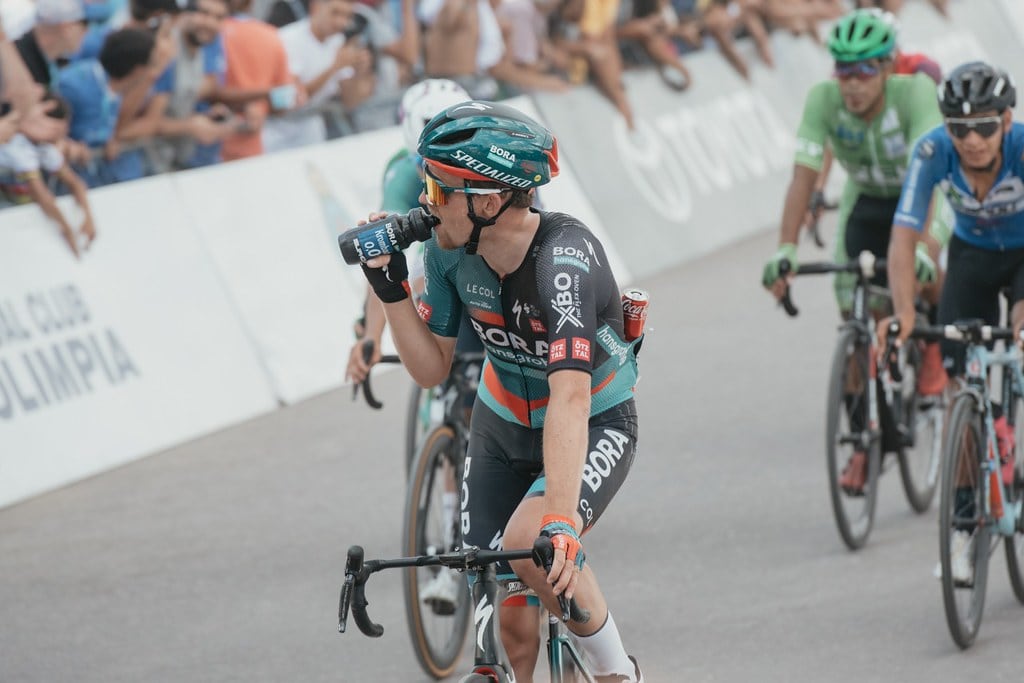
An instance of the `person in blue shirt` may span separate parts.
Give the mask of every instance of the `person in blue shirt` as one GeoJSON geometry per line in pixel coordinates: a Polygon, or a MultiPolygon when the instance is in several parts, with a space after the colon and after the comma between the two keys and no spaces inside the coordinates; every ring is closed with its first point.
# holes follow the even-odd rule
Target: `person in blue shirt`
{"type": "Polygon", "coordinates": [[[94,151],[90,161],[74,168],[91,188],[142,177],[144,173],[143,153],[139,148],[122,151],[115,133],[123,94],[147,76],[155,43],[152,35],[148,32],[135,29],[123,29],[110,34],[105,41],[98,60],[86,60],[73,63],[61,71],[58,81],[58,91],[69,104],[72,114],[70,124],[70,138],[84,143],[94,151]]]}
{"type": "MultiPolygon", "coordinates": [[[[899,344],[907,338],[915,324],[914,296],[915,288],[914,251],[925,223],[934,186],[944,192],[955,215],[954,232],[948,247],[948,263],[937,314],[939,325],[966,319],[982,319],[995,326],[1000,321],[999,291],[1009,287],[1012,325],[1018,335],[1024,324],[1024,125],[1013,121],[1011,109],[1016,105],[1016,90],[1012,78],[1003,70],[983,62],[971,62],[957,66],[939,88],[939,105],[946,122],[918,139],[906,177],[894,221],[888,255],[895,316],[900,324],[899,344]]],[[[992,407],[1004,481],[1012,482],[1014,473],[1013,432],[999,406],[992,407]]],[[[973,575],[969,551],[971,543],[970,529],[953,529],[952,572],[956,581],[968,582],[973,575]]],[[[964,345],[948,342],[942,345],[944,365],[951,378],[964,373],[965,353],[964,345]]],[[[880,326],[883,345],[888,321],[880,326]]]]}
{"type": "MultiPolygon", "coordinates": [[[[993,324],[998,324],[998,293],[1003,286],[1012,288],[1012,322],[1017,331],[1024,327],[1024,131],[1024,125],[1013,121],[1011,108],[1016,104],[1016,91],[1012,78],[1003,70],[982,62],[970,62],[957,67],[939,88],[939,103],[946,123],[921,137],[915,147],[898,204],[889,251],[896,319],[901,323],[900,340],[906,339],[914,325],[914,250],[926,222],[932,190],[939,185],[955,213],[953,236],[949,245],[948,266],[938,311],[940,325],[964,318],[981,318],[993,324]]],[[[946,370],[954,377],[962,372],[963,352],[956,359],[954,352],[958,345],[950,344],[944,352],[946,370]]]]}

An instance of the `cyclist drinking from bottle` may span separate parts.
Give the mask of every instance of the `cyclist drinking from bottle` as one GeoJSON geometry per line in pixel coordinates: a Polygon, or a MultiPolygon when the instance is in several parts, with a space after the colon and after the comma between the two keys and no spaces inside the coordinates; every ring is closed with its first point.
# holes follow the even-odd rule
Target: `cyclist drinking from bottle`
{"type": "MultiPolygon", "coordinates": [[[[945,193],[955,213],[954,232],[949,246],[947,272],[938,308],[938,323],[945,324],[964,319],[983,319],[990,325],[999,324],[999,291],[1009,287],[1012,327],[1018,335],[1024,324],[1024,125],[1011,120],[1016,98],[1014,82],[1004,70],[982,62],[971,62],[958,66],[940,86],[938,102],[946,121],[917,142],[895,217],[889,259],[896,318],[900,324],[900,344],[914,328],[913,281],[913,255],[926,219],[928,198],[937,186],[945,193]]],[[[1006,483],[1013,483],[1014,433],[994,404],[995,429],[1006,483]]],[[[951,377],[963,375],[966,352],[961,344],[943,342],[944,363],[951,377]]],[[[953,562],[953,571],[959,580],[970,573],[966,551],[953,554],[964,559],[953,562]]],[[[880,326],[880,335],[885,341],[886,327],[880,326]]]]}
{"type": "MultiPolygon", "coordinates": [[[[472,418],[461,505],[464,542],[486,548],[529,548],[538,534],[550,536],[556,551],[549,575],[527,560],[513,567],[497,567],[505,580],[519,579],[533,589],[550,612],[561,613],[556,596],[574,597],[592,615],[586,623],[570,621],[568,626],[601,681],[643,681],[636,659],[628,657],[590,565],[586,564],[580,538],[602,515],[631,468],[637,437],[637,415],[632,392],[637,375],[635,349],[640,340],[624,340],[621,296],[601,244],[580,221],[570,216],[531,208],[534,191],[558,173],[557,145],[549,130],[507,105],[472,100],[449,108],[426,125],[417,148],[425,163],[425,202],[439,222],[424,250],[425,290],[417,307],[409,299],[405,255],[401,252],[369,260],[363,271],[382,303],[404,366],[423,387],[439,383],[449,371],[462,311],[466,311],[488,354],[472,418]]],[[[531,681],[536,654],[528,656],[502,633],[517,681],[531,681]]]]}
{"type": "MultiPolygon", "coordinates": [[[[849,175],[840,201],[835,260],[843,264],[865,250],[884,258],[912,142],[942,121],[934,97],[934,83],[925,75],[892,75],[896,33],[892,24],[876,10],[857,10],[841,18],[830,34],[827,47],[835,60],[834,78],[814,85],[808,94],[799,130],[794,171],[785,199],[778,249],[763,268],[762,282],[778,299],[784,295],[788,283],[779,273],[783,261],[797,269],[797,238],[821,168],[826,144],[830,146],[836,159],[849,175]]],[[[945,380],[937,347],[926,353],[918,388],[924,393],[939,393],[945,380]]],[[[862,491],[866,476],[867,455],[856,450],[840,477],[840,486],[854,494],[862,491]]],[[[852,308],[855,277],[839,274],[834,282],[841,315],[848,316],[852,308]]],[[[936,280],[935,266],[925,249],[916,251],[919,278],[924,282],[936,280]]],[[[850,417],[854,432],[867,415],[857,409],[850,417]]],[[[885,285],[884,273],[873,281],[885,285]]]]}

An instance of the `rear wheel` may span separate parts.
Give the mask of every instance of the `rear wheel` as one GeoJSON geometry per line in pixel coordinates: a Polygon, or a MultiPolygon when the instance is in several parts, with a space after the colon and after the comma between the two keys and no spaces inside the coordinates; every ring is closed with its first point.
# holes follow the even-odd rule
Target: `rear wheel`
{"type": "Polygon", "coordinates": [[[899,463],[903,488],[909,504],[915,512],[922,513],[928,509],[934,496],[938,482],[942,447],[941,438],[944,407],[940,395],[924,397],[917,393],[917,379],[923,353],[918,342],[907,345],[908,350],[903,374],[902,389],[897,401],[898,408],[896,417],[900,434],[899,463]]]}
{"type": "Polygon", "coordinates": [[[438,387],[425,389],[414,383],[408,399],[405,436],[405,457],[406,471],[411,474],[411,469],[415,459],[420,450],[426,436],[438,425],[432,410],[435,399],[438,398],[438,387]]]}
{"type": "Polygon", "coordinates": [[[953,640],[964,650],[972,645],[979,629],[984,607],[988,563],[992,541],[991,528],[983,521],[984,493],[981,464],[986,444],[981,412],[976,398],[970,394],[962,394],[954,400],[944,447],[940,502],[939,545],[942,591],[947,624],[953,640]]]}
{"type": "MultiPolygon", "coordinates": [[[[458,451],[458,441],[452,429],[444,424],[428,435],[410,473],[405,512],[403,551],[407,556],[440,554],[454,550],[460,544],[458,495],[463,457],[458,451]]],[[[417,659],[425,672],[438,680],[452,674],[463,646],[468,627],[471,604],[469,588],[465,576],[456,571],[442,567],[416,567],[405,570],[403,583],[409,632],[417,659]],[[448,599],[426,601],[440,589],[448,591],[448,599]]]]}
{"type": "Polygon", "coordinates": [[[841,330],[833,359],[827,401],[826,451],[829,487],[836,524],[844,543],[852,550],[864,546],[872,527],[877,495],[877,484],[881,455],[881,444],[877,434],[870,434],[868,422],[869,409],[870,353],[867,335],[851,325],[841,330]],[[844,470],[853,464],[855,457],[864,460],[863,486],[855,490],[844,488],[840,482],[844,470]]]}

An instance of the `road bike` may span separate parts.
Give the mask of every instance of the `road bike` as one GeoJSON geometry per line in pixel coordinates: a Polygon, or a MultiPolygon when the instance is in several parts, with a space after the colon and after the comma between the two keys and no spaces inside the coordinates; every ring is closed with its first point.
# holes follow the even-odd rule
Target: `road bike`
{"type": "MultiPolygon", "coordinates": [[[[350,546],[346,559],[345,578],[339,598],[339,632],[345,633],[350,612],[360,631],[370,637],[380,637],[385,629],[372,621],[367,613],[366,584],[372,574],[385,569],[400,568],[442,567],[462,572],[471,571],[477,573],[472,589],[472,601],[474,605],[475,645],[472,672],[460,679],[460,683],[514,683],[514,676],[501,645],[499,634],[500,607],[504,591],[496,575],[495,563],[532,558],[536,565],[550,571],[554,551],[549,538],[539,537],[531,550],[492,551],[470,546],[448,553],[416,556],[394,559],[364,561],[364,552],[361,546],[350,546]]],[[[572,600],[565,600],[564,595],[559,597],[562,615],[549,617],[546,649],[551,683],[595,683],[595,677],[589,670],[582,656],[561,625],[570,619],[584,623],[591,617],[572,600]]]]}
{"type": "MultiPolygon", "coordinates": [[[[780,272],[799,276],[832,273],[850,273],[856,276],[852,314],[839,326],[839,334],[832,360],[826,407],[826,456],[830,498],[839,535],[850,550],[857,550],[865,544],[872,529],[877,501],[879,476],[893,461],[883,459],[886,453],[896,453],[906,498],[914,512],[923,513],[930,505],[936,489],[941,451],[943,401],[941,396],[922,396],[917,391],[917,379],[923,356],[923,345],[904,344],[892,362],[880,362],[874,351],[875,323],[868,300],[890,299],[889,289],[870,283],[876,273],[885,271],[885,261],[866,251],[848,263],[821,262],[794,264],[783,262],[780,272]],[[844,488],[840,481],[844,467],[849,466],[854,457],[867,459],[863,488],[844,488]]],[[[798,314],[788,289],[780,302],[791,317],[798,314]]]]}
{"type": "MultiPolygon", "coordinates": [[[[442,419],[425,438],[410,470],[404,512],[402,552],[412,555],[433,555],[452,551],[461,544],[461,485],[469,433],[469,413],[478,385],[484,356],[483,352],[456,352],[448,378],[439,391],[436,405],[440,406],[442,419]]],[[[403,584],[410,636],[417,658],[425,672],[439,679],[450,675],[462,648],[470,619],[470,596],[465,583],[459,576],[441,566],[409,568],[405,573],[403,584]]]]}
{"type": "MultiPolygon", "coordinates": [[[[469,413],[479,382],[485,352],[456,351],[448,377],[440,386],[413,395],[426,402],[426,415],[421,407],[407,413],[406,435],[428,424],[429,430],[422,438],[417,437],[417,453],[408,468],[408,483],[403,513],[402,552],[412,555],[432,555],[454,551],[461,542],[461,480],[469,434],[469,413]]],[[[471,615],[470,594],[466,583],[456,572],[439,565],[408,568],[402,581],[409,633],[416,658],[424,672],[438,680],[452,674],[465,640],[471,615]]],[[[374,397],[369,374],[361,385],[368,402],[374,397]]],[[[385,357],[381,362],[398,362],[397,357],[385,357]]]]}
{"type": "Polygon", "coordinates": [[[1021,350],[1014,342],[1012,328],[987,326],[981,319],[940,326],[916,326],[910,338],[933,340],[947,339],[966,344],[965,382],[952,400],[944,447],[939,520],[939,549],[944,610],[950,634],[960,648],[967,649],[975,641],[982,619],[990,558],[1002,539],[1012,589],[1018,601],[1024,604],[1024,505],[1024,460],[1017,454],[1011,481],[1004,481],[1001,470],[999,443],[994,425],[997,411],[1004,415],[1015,436],[1009,448],[1016,451],[1021,441],[1015,430],[1024,426],[1024,379],[1021,350]],[[1008,344],[1001,350],[989,349],[988,345],[999,340],[1008,344]],[[962,564],[958,572],[953,563],[968,561],[966,576],[962,564]],[[1000,398],[1000,403],[994,404],[990,396],[994,391],[1000,398]]]}

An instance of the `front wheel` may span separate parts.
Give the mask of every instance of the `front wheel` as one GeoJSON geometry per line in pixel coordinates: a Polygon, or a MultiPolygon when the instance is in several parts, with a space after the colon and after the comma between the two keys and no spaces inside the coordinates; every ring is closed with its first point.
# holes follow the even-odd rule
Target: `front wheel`
{"type": "Polygon", "coordinates": [[[908,345],[905,368],[903,373],[902,390],[897,399],[897,415],[900,443],[898,458],[904,492],[910,506],[916,513],[923,513],[929,508],[937,487],[942,448],[941,438],[944,406],[941,395],[923,397],[917,393],[917,381],[922,359],[922,349],[917,343],[908,345]]]}
{"type": "MultiPolygon", "coordinates": [[[[1014,391],[1012,401],[1012,408],[1005,411],[1014,427],[1016,457],[1013,483],[1008,487],[1010,503],[1015,504],[1020,510],[1024,505],[1024,460],[1021,456],[1021,432],[1024,428],[1024,399],[1014,391]]],[[[1010,581],[1014,593],[1019,602],[1024,603],[1024,523],[1023,513],[1019,513],[1014,534],[1004,539],[1004,544],[1010,581]]],[[[1005,510],[1011,506],[1004,506],[1005,510]]]]}
{"type": "Polygon", "coordinates": [[[988,563],[992,543],[991,527],[984,523],[984,492],[982,463],[987,446],[981,411],[976,398],[970,394],[962,394],[955,399],[950,415],[947,436],[944,446],[940,501],[939,536],[940,569],[944,607],[948,627],[953,640],[963,650],[973,644],[979,629],[984,608],[988,563]]]}
{"type": "Polygon", "coordinates": [[[867,336],[855,327],[848,326],[841,329],[832,364],[827,400],[826,451],[829,488],[837,528],[845,544],[852,550],[862,547],[871,532],[877,497],[877,485],[881,456],[881,444],[877,434],[872,434],[869,423],[869,391],[871,355],[867,336]],[[844,487],[841,481],[845,468],[862,466],[862,486],[844,487]]]}
{"type": "MultiPolygon", "coordinates": [[[[461,543],[459,496],[463,455],[459,450],[459,441],[451,427],[443,424],[428,435],[410,473],[405,510],[405,524],[402,546],[406,556],[441,554],[452,551],[461,543]]],[[[458,572],[444,567],[414,567],[405,570],[403,583],[408,627],[415,654],[424,672],[437,679],[447,677],[453,672],[467,634],[471,605],[470,593],[465,576],[458,572]]]]}

